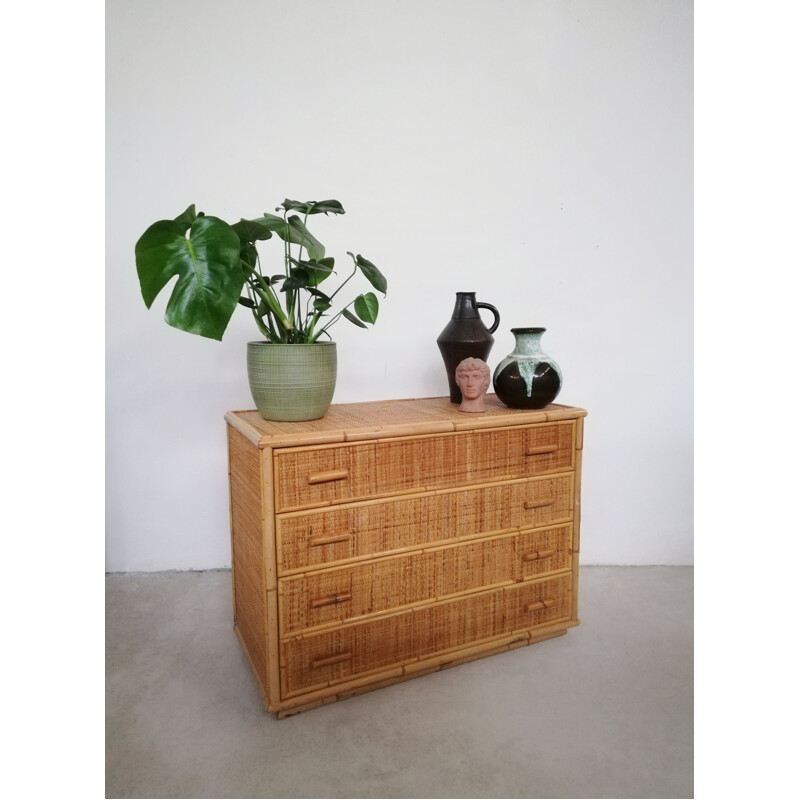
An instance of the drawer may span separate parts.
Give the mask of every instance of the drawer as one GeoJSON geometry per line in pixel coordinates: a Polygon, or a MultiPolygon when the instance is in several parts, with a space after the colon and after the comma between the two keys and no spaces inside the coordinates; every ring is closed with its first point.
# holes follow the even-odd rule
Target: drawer
{"type": "Polygon", "coordinates": [[[390,617],[349,626],[280,643],[281,684],[283,697],[341,682],[362,674],[417,660],[522,630],[529,630],[571,619],[572,576],[568,574],[547,580],[493,590],[398,613],[390,617]]]}
{"type": "Polygon", "coordinates": [[[274,456],[275,500],[277,512],[334,504],[375,497],[518,478],[574,469],[574,420],[542,424],[359,443],[298,448],[276,449],[274,456]]]}
{"type": "Polygon", "coordinates": [[[574,506],[574,473],[569,473],[549,478],[538,478],[486,485],[470,489],[450,490],[404,497],[336,506],[277,516],[276,522],[279,575],[327,565],[446,542],[460,537],[484,535],[546,525],[571,520],[574,506]]]}
{"type": "Polygon", "coordinates": [[[519,582],[524,579],[571,567],[572,524],[521,534],[509,534],[392,557],[362,562],[351,566],[317,571],[278,580],[280,637],[286,638],[310,629],[338,624],[366,616],[495,586],[519,582]]]}

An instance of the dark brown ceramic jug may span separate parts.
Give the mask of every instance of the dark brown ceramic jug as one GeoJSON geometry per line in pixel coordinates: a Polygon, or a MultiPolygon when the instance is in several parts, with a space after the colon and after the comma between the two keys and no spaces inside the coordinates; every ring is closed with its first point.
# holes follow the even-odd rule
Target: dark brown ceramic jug
{"type": "Polygon", "coordinates": [[[476,302],[475,292],[457,292],[455,307],[450,321],[436,340],[444,361],[450,390],[450,399],[452,403],[462,403],[462,394],[455,380],[455,369],[462,360],[472,357],[486,361],[494,342],[492,334],[498,327],[500,319],[499,313],[495,307],[487,303],[476,302]],[[491,327],[487,328],[481,319],[479,312],[480,308],[488,309],[494,314],[494,321],[491,327]]]}

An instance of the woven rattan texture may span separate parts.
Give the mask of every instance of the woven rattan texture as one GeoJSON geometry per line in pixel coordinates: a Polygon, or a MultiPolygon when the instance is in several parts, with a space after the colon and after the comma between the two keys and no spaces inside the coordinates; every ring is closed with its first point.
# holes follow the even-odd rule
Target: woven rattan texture
{"type": "Polygon", "coordinates": [[[281,635],[287,637],[320,625],[333,624],[376,613],[437,600],[478,589],[514,583],[541,573],[571,568],[570,549],[573,526],[566,525],[525,535],[521,545],[518,533],[358,564],[354,566],[308,573],[295,578],[284,579],[279,582],[281,635]]]}
{"type": "Polygon", "coordinates": [[[467,485],[566,470],[574,467],[573,453],[574,421],[542,425],[417,437],[407,437],[396,440],[309,448],[277,450],[275,456],[276,508],[278,512],[406,492],[467,485]],[[334,473],[345,477],[326,482],[308,483],[313,476],[334,473]]]}
{"type": "Polygon", "coordinates": [[[572,575],[565,575],[548,580],[489,591],[430,606],[416,608],[384,619],[348,626],[324,633],[281,643],[282,691],[284,696],[341,682],[355,675],[413,661],[520,630],[527,631],[570,618],[572,575]],[[550,605],[538,610],[527,610],[530,605],[544,602],[550,605]]]}
{"type": "Polygon", "coordinates": [[[428,545],[441,544],[459,537],[471,537],[544,525],[571,519],[574,502],[574,474],[569,473],[548,478],[536,478],[402,498],[340,506],[296,514],[277,516],[279,574],[428,545]]]}
{"type": "Polygon", "coordinates": [[[261,480],[260,463],[260,453],[236,430],[229,428],[230,500],[232,535],[232,554],[234,573],[234,603],[235,623],[248,648],[253,666],[262,682],[262,686],[266,685],[266,626],[264,604],[263,555],[260,489],[261,480]]]}
{"type": "Polygon", "coordinates": [[[463,414],[447,397],[332,405],[323,418],[311,421],[287,423],[263,420],[256,411],[229,412],[225,417],[230,423],[240,427],[249,439],[264,446],[276,446],[339,441],[348,441],[392,435],[386,432],[391,430],[396,434],[430,433],[542,422],[575,418],[587,414],[584,410],[552,403],[543,410],[527,411],[513,410],[506,407],[493,395],[486,395],[486,412],[479,414],[463,414]]]}

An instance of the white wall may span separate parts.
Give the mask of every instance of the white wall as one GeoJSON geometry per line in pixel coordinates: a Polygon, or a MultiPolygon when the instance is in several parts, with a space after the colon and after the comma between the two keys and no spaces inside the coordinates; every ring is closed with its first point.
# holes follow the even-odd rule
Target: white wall
{"type": "MultiPolygon", "coordinates": [[[[390,283],[377,326],[367,333],[341,322],[335,329],[340,365],[335,402],[447,394],[436,338],[450,316],[456,291],[472,291],[501,310],[502,321],[490,359],[492,369],[512,348],[511,326],[544,325],[544,348],[560,363],[565,379],[559,402],[586,407],[582,563],[683,564],[692,562],[692,4],[687,0],[301,0],[288,4],[271,0],[108,0],[107,13],[107,569],[111,571],[214,568],[230,565],[224,412],[252,406],[245,371],[245,341],[259,337],[250,316],[239,308],[221,344],[177,331],[162,322],[167,292],[147,311],[140,297],[133,255],[135,241],[153,220],[177,216],[188,204],[231,221],[273,210],[283,199],[340,199],[348,212],[343,218],[314,218],[314,230],[335,257],[356,250],[379,265],[390,283]]],[[[278,254],[268,241],[261,257],[278,254]]]]}

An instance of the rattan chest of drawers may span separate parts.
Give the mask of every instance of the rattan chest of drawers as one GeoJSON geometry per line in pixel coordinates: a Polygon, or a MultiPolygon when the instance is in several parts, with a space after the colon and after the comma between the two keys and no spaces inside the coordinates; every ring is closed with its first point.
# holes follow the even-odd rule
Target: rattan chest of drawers
{"type": "Polygon", "coordinates": [[[228,424],[234,628],[268,709],[281,717],[377,687],[562,634],[576,624],[583,409],[553,404],[540,411],[511,411],[489,394],[485,414],[464,414],[446,398],[333,405],[323,419],[301,423],[266,422],[254,411],[228,412],[228,424]]]}

